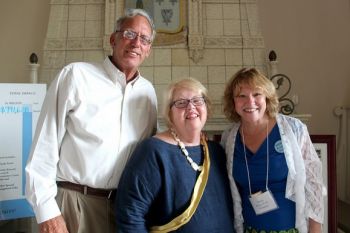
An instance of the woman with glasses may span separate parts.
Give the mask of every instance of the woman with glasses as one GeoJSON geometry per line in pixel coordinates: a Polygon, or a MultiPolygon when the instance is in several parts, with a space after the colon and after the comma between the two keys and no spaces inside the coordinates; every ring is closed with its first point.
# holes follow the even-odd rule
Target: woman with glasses
{"type": "Polygon", "coordinates": [[[310,139],[307,128],[302,122],[295,118],[278,114],[278,97],[273,83],[255,68],[243,68],[236,73],[227,84],[224,94],[224,111],[228,119],[233,122],[232,126],[223,133],[222,140],[228,159],[227,167],[233,196],[236,233],[256,233],[320,233],[323,219],[323,188],[321,163],[310,139]]]}
{"type": "Polygon", "coordinates": [[[116,215],[118,232],[136,232],[140,233],[149,232],[175,232],[192,233],[201,232],[212,233],[216,232],[225,233],[233,233],[233,220],[232,203],[228,180],[225,170],[225,154],[220,145],[206,139],[202,132],[210,111],[211,104],[204,86],[198,81],[192,78],[188,78],[175,83],[169,86],[164,99],[164,116],[168,129],[140,143],[134,152],[124,171],[118,186],[116,201],[116,215]]]}

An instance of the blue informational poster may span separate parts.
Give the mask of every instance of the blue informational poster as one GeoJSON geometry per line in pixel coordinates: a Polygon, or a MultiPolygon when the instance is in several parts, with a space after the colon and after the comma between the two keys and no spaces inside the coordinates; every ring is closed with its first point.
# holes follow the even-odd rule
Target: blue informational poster
{"type": "Polygon", "coordinates": [[[30,151],[33,136],[41,108],[46,92],[46,84],[0,84],[0,220],[14,219],[35,216],[29,204],[25,198],[25,174],[24,170],[30,151]]]}

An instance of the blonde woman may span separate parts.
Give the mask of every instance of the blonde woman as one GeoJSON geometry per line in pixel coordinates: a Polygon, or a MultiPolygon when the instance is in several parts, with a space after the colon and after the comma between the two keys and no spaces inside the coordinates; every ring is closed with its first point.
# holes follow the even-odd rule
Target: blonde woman
{"type": "Polygon", "coordinates": [[[224,111],[228,119],[233,123],[231,127],[225,131],[222,137],[222,142],[227,154],[227,166],[234,203],[235,219],[235,228],[237,233],[248,232],[264,233],[269,232],[273,233],[282,232],[320,233],[323,219],[323,191],[321,163],[312,144],[306,126],[298,119],[278,114],[278,98],[273,83],[255,68],[243,68],[236,73],[227,84],[224,95],[224,111]]]}
{"type": "Polygon", "coordinates": [[[202,131],[210,111],[210,101],[207,95],[207,91],[201,83],[194,79],[188,78],[170,85],[166,93],[164,105],[164,116],[168,129],[140,143],[126,167],[119,183],[116,200],[116,215],[118,232],[143,233],[148,232],[217,233],[234,233],[233,226],[232,201],[230,195],[229,184],[225,169],[225,152],[219,144],[207,140],[202,136],[202,131]]]}

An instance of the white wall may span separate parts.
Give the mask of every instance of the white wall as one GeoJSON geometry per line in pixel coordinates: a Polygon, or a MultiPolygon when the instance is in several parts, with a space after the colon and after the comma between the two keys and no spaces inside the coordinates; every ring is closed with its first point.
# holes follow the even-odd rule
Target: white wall
{"type": "Polygon", "coordinates": [[[272,50],[276,51],[279,63],[279,71],[287,75],[291,78],[293,85],[291,93],[299,96],[299,103],[296,108],[297,113],[310,113],[312,116],[309,127],[310,132],[314,134],[336,134],[338,130],[338,120],[333,113],[333,107],[341,105],[350,105],[350,0],[310,0],[306,1],[300,0],[258,0],[258,4],[262,30],[267,51],[272,50]]]}
{"type": "Polygon", "coordinates": [[[44,40],[47,28],[49,13],[49,0],[6,0],[0,2],[0,49],[1,53],[0,58],[0,69],[1,73],[0,78],[0,82],[7,83],[14,83],[29,82],[29,74],[28,67],[30,53],[35,52],[39,57],[39,63],[42,62],[42,55],[44,40]]]}
{"type": "MultiPolygon", "coordinates": [[[[338,129],[338,120],[333,113],[333,107],[341,105],[350,105],[350,0],[311,0],[307,1],[299,0],[258,0],[259,13],[261,21],[261,25],[267,52],[272,49],[277,52],[279,64],[279,71],[287,75],[292,79],[293,85],[291,93],[298,95],[300,103],[296,106],[296,113],[308,113],[313,115],[308,128],[312,134],[336,134],[338,129]]],[[[0,82],[29,82],[28,67],[29,57],[32,52],[36,52],[39,57],[39,63],[41,63],[43,46],[47,28],[49,13],[49,0],[13,0],[0,2],[0,49],[1,53],[0,60],[0,82]]]]}

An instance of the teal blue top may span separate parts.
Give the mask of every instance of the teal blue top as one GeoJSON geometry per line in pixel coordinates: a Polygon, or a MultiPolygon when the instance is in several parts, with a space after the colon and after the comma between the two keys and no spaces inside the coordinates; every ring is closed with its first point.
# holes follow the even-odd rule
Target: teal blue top
{"type": "MultiPolygon", "coordinates": [[[[149,231],[150,226],[163,225],[169,222],[174,218],[182,213],[189,205],[195,183],[199,172],[194,171],[177,145],[170,144],[153,137],[139,144],[132,156],[124,171],[119,184],[115,203],[116,207],[116,212],[117,228],[119,233],[145,233],[149,231]]],[[[197,209],[189,222],[174,232],[181,233],[230,233],[234,232],[233,221],[233,211],[228,178],[226,171],[226,158],[224,150],[218,143],[208,142],[211,163],[207,185],[197,209]]],[[[197,164],[202,165],[204,156],[202,146],[186,147],[191,157],[197,164]]]]}
{"type": "MultiPolygon", "coordinates": [[[[272,193],[279,207],[278,209],[257,216],[249,200],[249,188],[246,164],[245,162],[243,145],[240,134],[237,134],[236,145],[235,144],[233,167],[233,176],[237,184],[242,201],[244,223],[245,227],[252,227],[256,229],[269,231],[273,230],[277,231],[282,230],[288,230],[295,227],[295,202],[285,198],[285,194],[288,171],[280,135],[277,123],[269,134],[269,173],[268,188],[272,193]]],[[[250,177],[252,192],[253,193],[260,191],[266,191],[267,153],[267,140],[265,140],[255,154],[253,153],[246,147],[246,152],[250,177]]]]}

